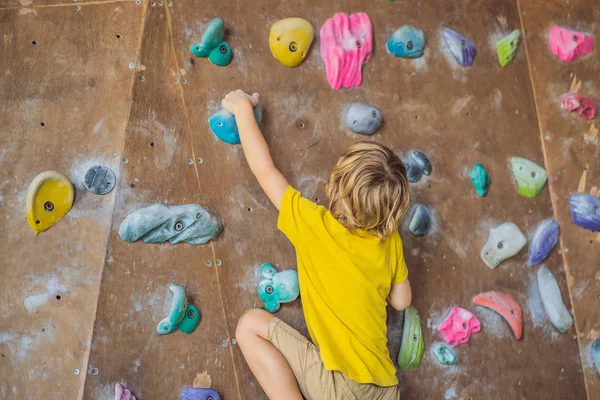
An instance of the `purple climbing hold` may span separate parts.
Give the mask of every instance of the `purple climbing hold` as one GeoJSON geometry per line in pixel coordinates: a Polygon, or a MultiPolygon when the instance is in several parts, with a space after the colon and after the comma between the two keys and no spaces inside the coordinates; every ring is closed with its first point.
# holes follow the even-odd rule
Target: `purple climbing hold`
{"type": "Polygon", "coordinates": [[[539,264],[545,260],[558,241],[559,231],[559,225],[554,219],[546,219],[539,224],[531,240],[529,250],[529,265],[531,266],[539,264]]]}
{"type": "Polygon", "coordinates": [[[600,200],[592,195],[583,193],[585,194],[573,194],[570,198],[570,209],[572,218],[574,223],[586,229],[596,232],[600,231],[600,200]]]}
{"type": "Polygon", "coordinates": [[[220,400],[220,396],[214,389],[208,388],[194,388],[188,387],[183,389],[181,393],[180,400],[220,400]]]}
{"type": "Polygon", "coordinates": [[[469,40],[454,30],[447,28],[443,28],[442,35],[446,43],[449,50],[460,65],[464,67],[470,66],[472,65],[477,52],[475,45],[469,40]]]}

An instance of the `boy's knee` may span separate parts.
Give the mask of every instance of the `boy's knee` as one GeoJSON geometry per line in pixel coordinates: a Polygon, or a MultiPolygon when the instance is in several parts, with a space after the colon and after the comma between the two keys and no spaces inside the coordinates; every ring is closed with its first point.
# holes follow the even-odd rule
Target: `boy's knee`
{"type": "Polygon", "coordinates": [[[243,336],[251,334],[260,335],[260,331],[265,328],[261,325],[267,324],[273,318],[271,314],[263,310],[257,308],[253,308],[248,310],[239,318],[236,329],[236,339],[239,341],[243,336]]]}

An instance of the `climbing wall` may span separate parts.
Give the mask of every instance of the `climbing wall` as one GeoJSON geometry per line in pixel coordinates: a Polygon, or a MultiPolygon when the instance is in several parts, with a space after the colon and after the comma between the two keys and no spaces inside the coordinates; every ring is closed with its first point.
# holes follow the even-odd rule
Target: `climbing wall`
{"type": "MultiPolygon", "coordinates": [[[[597,152],[594,125],[561,111],[558,96],[577,84],[591,97],[600,98],[594,79],[598,74],[598,52],[568,65],[550,54],[545,37],[554,23],[593,33],[596,16],[583,1],[529,2],[520,9],[516,1],[421,2],[417,8],[409,1],[260,2],[171,0],[76,2],[49,0],[10,1],[0,5],[2,48],[0,152],[0,206],[6,215],[0,230],[3,270],[0,330],[0,398],[110,398],[115,382],[122,380],[141,399],[176,399],[182,387],[191,386],[197,374],[203,374],[224,399],[266,398],[244,361],[234,339],[236,322],[245,310],[261,305],[256,294],[257,266],[268,261],[282,269],[295,268],[294,249],[276,228],[276,212],[250,173],[240,147],[220,143],[208,129],[207,118],[220,108],[221,97],[234,88],[260,92],[265,117],[261,126],[276,162],[290,182],[307,197],[325,205],[324,184],[339,154],[350,144],[366,137],[350,133],[341,122],[342,111],[349,102],[366,102],[381,108],[385,125],[372,138],[405,155],[414,148],[423,151],[433,163],[433,174],[411,185],[412,204],[425,204],[433,213],[433,228],[427,236],[417,239],[401,228],[413,292],[413,303],[421,314],[426,350],[419,370],[398,373],[404,399],[586,398],[598,399],[599,380],[590,360],[590,344],[599,332],[597,237],[571,224],[568,208],[568,194],[594,187],[597,152]],[[334,91],[328,85],[317,38],[303,65],[293,69],[282,66],[269,54],[268,28],[281,18],[297,16],[310,20],[316,31],[335,12],[368,12],[374,29],[374,56],[364,68],[361,87],[334,91]],[[537,288],[536,267],[527,267],[526,249],[491,271],[478,256],[491,227],[510,220],[528,235],[545,218],[556,218],[561,226],[561,242],[545,262],[557,278],[569,310],[572,299],[576,325],[565,334],[557,333],[545,315],[537,288]],[[224,222],[224,231],[207,245],[124,243],[117,234],[119,225],[131,211],[159,202],[169,205],[199,203],[224,222]],[[34,237],[24,218],[25,196],[32,177],[49,168],[66,174],[76,186],[75,208],[50,230],[34,237]],[[430,353],[431,344],[443,340],[435,328],[453,305],[475,311],[484,328],[457,349],[458,365],[442,368],[430,353]],[[157,335],[156,325],[168,312],[171,300],[168,284],[179,283],[203,315],[199,327],[191,334],[157,335]],[[234,61],[223,69],[189,54],[189,45],[199,42],[206,24],[216,17],[224,18],[234,61]],[[509,293],[523,306],[524,337],[517,342],[507,324],[497,313],[472,305],[472,297],[489,289],[509,293]],[[508,165],[511,156],[522,156],[546,167],[551,179],[537,198],[519,197],[508,165]],[[385,52],[385,41],[403,23],[421,27],[428,41],[425,55],[419,60],[396,59],[385,52]],[[446,25],[472,39],[479,50],[472,68],[461,68],[447,51],[439,32],[446,25]],[[82,189],[81,176],[89,164],[102,163],[114,170],[119,180],[113,193],[100,198],[82,189]],[[527,36],[512,64],[502,69],[496,61],[494,42],[514,29],[523,29],[527,36]],[[483,162],[493,181],[487,198],[476,197],[467,172],[476,162],[483,162]]],[[[402,313],[389,311],[388,326],[392,359],[397,357],[402,329],[402,313]]],[[[300,301],[285,306],[277,315],[306,334],[300,301]]]]}

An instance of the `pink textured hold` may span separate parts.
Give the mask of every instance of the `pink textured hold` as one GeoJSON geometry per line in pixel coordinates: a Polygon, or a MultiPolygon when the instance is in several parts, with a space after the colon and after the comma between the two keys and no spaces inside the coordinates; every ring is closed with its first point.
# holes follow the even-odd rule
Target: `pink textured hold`
{"type": "Polygon", "coordinates": [[[550,29],[548,39],[552,53],[564,61],[570,62],[578,56],[592,52],[594,47],[594,38],[585,34],[557,26],[554,26],[550,29]]]}
{"type": "Polygon", "coordinates": [[[472,333],[480,332],[481,328],[481,324],[475,315],[468,310],[458,307],[453,307],[450,311],[448,315],[441,324],[437,328],[438,332],[442,333],[446,342],[456,346],[468,342],[469,339],[472,333]]]}
{"type": "Polygon", "coordinates": [[[120,383],[116,383],[115,388],[115,400],[136,400],[136,398],[131,392],[131,391],[123,387],[120,383]]]}
{"type": "Polygon", "coordinates": [[[332,88],[337,90],[342,86],[348,88],[360,85],[362,80],[362,65],[368,62],[372,53],[372,27],[370,19],[366,13],[360,13],[349,15],[342,13],[338,13],[324,23],[320,31],[320,54],[325,64],[327,79],[332,88]]]}
{"type": "Polygon", "coordinates": [[[579,116],[587,120],[591,120],[597,116],[597,105],[592,100],[581,94],[575,93],[566,93],[561,96],[561,108],[567,110],[571,112],[576,111],[579,116]]]}

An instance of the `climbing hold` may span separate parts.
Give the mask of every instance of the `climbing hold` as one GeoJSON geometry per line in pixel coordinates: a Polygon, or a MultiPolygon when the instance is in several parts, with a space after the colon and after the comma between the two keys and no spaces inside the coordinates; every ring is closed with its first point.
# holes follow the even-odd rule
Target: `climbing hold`
{"type": "Polygon", "coordinates": [[[382,115],[380,110],[376,107],[362,103],[355,103],[350,106],[347,112],[345,119],[346,126],[352,131],[360,134],[371,135],[377,131],[382,122],[382,115]]]}
{"type": "Polygon", "coordinates": [[[114,188],[116,180],[113,172],[109,168],[102,165],[94,165],[85,172],[83,183],[87,190],[95,194],[103,195],[109,193],[114,188]]]}
{"type": "Polygon", "coordinates": [[[419,181],[423,175],[429,176],[432,172],[432,165],[430,161],[425,154],[417,150],[413,150],[410,155],[410,159],[403,161],[407,169],[407,178],[409,182],[414,183],[419,181]]]}
{"type": "Polygon", "coordinates": [[[487,188],[491,182],[490,178],[482,164],[477,163],[469,173],[470,178],[478,196],[482,197],[486,196],[487,192],[487,188]]]}
{"type": "Polygon", "coordinates": [[[439,363],[446,365],[453,365],[457,362],[457,357],[454,351],[450,347],[445,344],[441,343],[437,343],[432,346],[432,351],[439,363]]]}
{"type": "Polygon", "coordinates": [[[448,28],[443,28],[443,32],[442,34],[449,50],[461,66],[472,66],[477,50],[473,43],[458,33],[448,28]]]}
{"type": "Polygon", "coordinates": [[[188,388],[183,388],[180,396],[180,400],[220,400],[220,396],[214,389],[208,388],[196,388],[186,387],[188,388]]]}
{"type": "Polygon", "coordinates": [[[473,298],[473,303],[493,310],[500,314],[509,324],[517,340],[519,340],[522,336],[523,323],[522,318],[522,310],[518,302],[510,295],[494,291],[489,291],[478,295],[473,298]]]}
{"type": "Polygon", "coordinates": [[[569,62],[577,57],[592,52],[594,47],[594,38],[583,33],[574,31],[563,27],[555,26],[550,28],[548,39],[551,50],[553,54],[558,56],[561,60],[569,62]]]}
{"type": "Polygon", "coordinates": [[[362,80],[362,65],[368,62],[372,53],[372,27],[370,19],[366,13],[360,13],[349,15],[342,13],[338,13],[324,23],[320,31],[320,54],[325,64],[327,79],[331,87],[336,91],[342,87],[350,88],[360,85],[362,80]]]}
{"type": "Polygon", "coordinates": [[[539,264],[545,260],[558,241],[559,231],[559,225],[554,219],[546,219],[539,224],[531,240],[529,248],[529,265],[531,266],[539,264]]]}
{"type": "Polygon", "coordinates": [[[405,25],[395,31],[386,44],[387,52],[396,57],[407,58],[418,58],[423,55],[425,46],[425,38],[422,30],[413,26],[405,25]]]}
{"type": "Polygon", "coordinates": [[[491,229],[487,240],[481,251],[481,257],[489,268],[494,269],[505,260],[517,254],[527,243],[527,239],[515,224],[511,222],[506,222],[499,226],[491,229]]]}
{"type": "Polygon", "coordinates": [[[458,307],[453,307],[442,323],[438,326],[437,331],[443,334],[445,342],[457,346],[460,344],[467,343],[470,338],[471,334],[480,332],[481,328],[481,324],[475,315],[468,310],[458,307]]]}
{"type": "Polygon", "coordinates": [[[496,49],[499,63],[503,67],[511,63],[515,56],[520,42],[520,32],[517,28],[508,35],[500,40],[496,44],[496,49]]]}
{"type": "Polygon", "coordinates": [[[116,383],[115,386],[115,400],[136,400],[136,397],[132,394],[130,390],[123,387],[124,386],[120,383],[116,383]]]}
{"type": "Polygon", "coordinates": [[[595,119],[597,115],[597,107],[596,103],[587,97],[581,94],[575,93],[566,93],[561,96],[561,108],[570,111],[568,112],[576,111],[579,116],[587,120],[595,119]]]}
{"type": "Polygon", "coordinates": [[[570,209],[573,222],[577,225],[594,232],[600,232],[600,200],[590,194],[582,194],[574,194],[570,196],[570,209]]]}
{"type": "MultiPolygon", "coordinates": [[[[223,108],[222,110],[212,115],[208,120],[210,128],[214,135],[223,142],[230,144],[241,144],[240,140],[238,128],[236,123],[235,116],[223,108]]],[[[262,112],[260,107],[254,107],[254,114],[257,124],[262,123],[262,112]]]]}
{"type": "Polygon", "coordinates": [[[54,171],[47,171],[40,174],[34,178],[29,187],[26,199],[26,219],[36,235],[48,229],[68,213],[73,204],[74,198],[74,190],[72,184],[64,175],[54,171]]]}
{"type": "Polygon", "coordinates": [[[530,198],[536,197],[542,189],[547,180],[547,175],[545,170],[540,166],[526,159],[518,157],[513,157],[510,159],[513,175],[517,181],[518,189],[518,193],[522,196],[530,198]]]}
{"type": "Polygon", "coordinates": [[[425,236],[429,231],[431,227],[431,217],[429,212],[425,206],[417,204],[414,208],[410,218],[408,228],[411,234],[418,237],[425,236]]]}
{"type": "Polygon", "coordinates": [[[119,235],[125,242],[134,242],[141,239],[146,243],[163,243],[167,241],[172,244],[177,244],[183,242],[196,245],[205,243],[216,237],[222,229],[222,225],[200,205],[194,204],[175,206],[167,206],[159,203],[130,213],[121,224],[119,230],[119,235]]]}
{"type": "Polygon", "coordinates": [[[592,346],[592,359],[595,365],[598,374],[600,374],[600,339],[595,339],[592,346]]]}
{"type": "Polygon", "coordinates": [[[157,328],[157,332],[162,335],[170,333],[176,329],[178,329],[188,334],[192,332],[198,325],[200,321],[200,314],[197,308],[193,305],[187,303],[187,299],[184,290],[181,286],[175,284],[171,284],[169,289],[173,294],[170,311],[168,317],[159,322],[157,328]]]}
{"type": "Polygon", "coordinates": [[[208,25],[203,35],[200,43],[190,46],[190,52],[197,57],[207,58],[216,65],[221,66],[226,66],[231,62],[232,54],[230,47],[224,40],[225,28],[223,19],[219,18],[214,18],[208,25]]]}
{"type": "Polygon", "coordinates": [[[275,23],[271,28],[269,38],[269,45],[272,55],[282,64],[289,67],[295,67],[301,64],[304,60],[314,39],[314,31],[312,25],[307,21],[301,18],[286,18],[275,23]]]}
{"type": "Polygon", "coordinates": [[[538,287],[544,308],[551,322],[559,332],[566,333],[573,322],[573,320],[562,299],[560,288],[554,276],[546,266],[541,266],[538,270],[537,274],[538,282],[538,287]]]}
{"type": "Polygon", "coordinates": [[[418,312],[415,307],[409,306],[404,312],[404,322],[400,349],[398,357],[398,366],[404,370],[413,370],[419,367],[424,349],[424,343],[421,325],[421,320],[418,312]]]}
{"type": "Polygon", "coordinates": [[[299,295],[299,291],[298,274],[296,270],[286,270],[278,272],[272,264],[268,263],[264,263],[260,268],[260,272],[262,279],[258,286],[258,293],[259,297],[265,304],[265,309],[270,312],[276,312],[280,307],[280,303],[285,303],[294,301],[299,295]]]}

